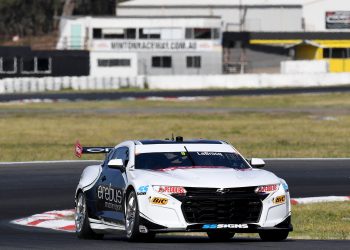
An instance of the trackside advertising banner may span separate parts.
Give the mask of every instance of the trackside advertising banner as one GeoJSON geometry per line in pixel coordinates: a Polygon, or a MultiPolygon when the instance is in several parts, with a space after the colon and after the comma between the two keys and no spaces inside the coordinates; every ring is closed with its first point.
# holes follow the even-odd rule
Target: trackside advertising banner
{"type": "Polygon", "coordinates": [[[326,29],[350,29],[350,11],[327,11],[325,15],[326,27],[326,29]]]}

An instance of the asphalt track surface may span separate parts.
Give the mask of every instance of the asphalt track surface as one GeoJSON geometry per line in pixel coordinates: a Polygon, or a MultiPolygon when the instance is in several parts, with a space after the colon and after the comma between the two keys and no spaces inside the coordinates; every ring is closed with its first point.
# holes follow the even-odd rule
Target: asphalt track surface
{"type": "Polygon", "coordinates": [[[210,97],[219,96],[231,96],[254,95],[272,95],[291,94],[314,93],[350,92],[350,85],[343,86],[316,87],[292,88],[284,88],[240,89],[203,90],[187,90],[165,91],[121,91],[97,92],[93,93],[91,92],[83,93],[79,92],[73,93],[37,93],[15,94],[4,94],[0,95],[0,102],[19,101],[26,99],[41,99],[64,100],[72,101],[83,100],[91,101],[98,100],[115,100],[129,98],[163,97],[191,97],[195,96],[197,97],[206,96],[210,97]]]}
{"type": "MultiPolygon", "coordinates": [[[[79,180],[82,169],[92,162],[58,162],[54,163],[0,164],[0,249],[71,249],[75,248],[86,249],[179,249],[278,249],[348,249],[350,241],[339,241],[299,240],[291,239],[281,242],[263,242],[256,238],[245,238],[241,237],[235,238],[228,242],[210,242],[207,237],[195,236],[182,236],[160,235],[153,241],[149,243],[128,243],[122,235],[107,236],[103,241],[93,240],[78,240],[74,234],[21,226],[10,224],[9,221],[15,219],[50,210],[73,208],[73,197],[76,184],[79,180]]],[[[291,160],[267,160],[266,170],[270,170],[287,181],[290,187],[292,197],[301,197],[335,195],[349,195],[350,185],[350,159],[326,160],[309,159],[291,160]]]]}

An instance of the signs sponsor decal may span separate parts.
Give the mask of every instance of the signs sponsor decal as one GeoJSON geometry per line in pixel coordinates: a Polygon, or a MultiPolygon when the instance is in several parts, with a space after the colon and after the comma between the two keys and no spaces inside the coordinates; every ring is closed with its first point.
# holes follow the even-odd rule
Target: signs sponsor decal
{"type": "Polygon", "coordinates": [[[282,196],[278,196],[273,199],[273,203],[276,204],[281,204],[285,202],[285,195],[280,195],[282,196]]]}
{"type": "Polygon", "coordinates": [[[326,27],[326,29],[350,29],[350,11],[327,11],[325,15],[326,27]]]}
{"type": "Polygon", "coordinates": [[[168,203],[168,199],[166,198],[154,197],[152,198],[151,199],[151,203],[153,204],[162,205],[166,205],[168,203]]]}
{"type": "Polygon", "coordinates": [[[149,187],[148,185],[144,186],[140,186],[137,190],[137,195],[146,195],[147,192],[149,187]]]}
{"type": "Polygon", "coordinates": [[[218,152],[197,152],[197,155],[204,156],[223,156],[223,154],[218,152]]]}
{"type": "Polygon", "coordinates": [[[104,209],[108,210],[117,211],[122,211],[122,201],[123,197],[122,195],[122,191],[123,190],[112,187],[110,183],[109,186],[105,186],[101,185],[97,187],[97,198],[102,202],[104,209]]]}
{"type": "Polygon", "coordinates": [[[248,228],[248,225],[246,224],[204,224],[202,227],[202,229],[243,229],[248,228]]]}

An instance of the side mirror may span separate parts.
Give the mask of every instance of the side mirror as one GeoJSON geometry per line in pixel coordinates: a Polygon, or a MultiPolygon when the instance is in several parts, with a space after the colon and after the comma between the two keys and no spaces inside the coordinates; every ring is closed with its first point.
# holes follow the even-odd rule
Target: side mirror
{"type": "Polygon", "coordinates": [[[263,160],[259,158],[252,158],[250,161],[251,166],[255,168],[262,168],[266,165],[265,164],[264,160],[263,160]]]}
{"type": "Polygon", "coordinates": [[[126,170],[125,169],[123,162],[123,160],[121,159],[113,159],[108,162],[108,167],[115,169],[120,169],[122,171],[126,170]]]}

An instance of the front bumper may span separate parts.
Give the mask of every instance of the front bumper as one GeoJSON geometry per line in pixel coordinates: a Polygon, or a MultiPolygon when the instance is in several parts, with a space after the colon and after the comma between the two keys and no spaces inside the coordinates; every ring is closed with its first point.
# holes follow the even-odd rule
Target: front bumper
{"type": "Polygon", "coordinates": [[[169,228],[152,222],[142,217],[140,219],[140,224],[148,229],[148,231],[155,232],[199,232],[222,231],[226,231],[238,233],[258,233],[262,231],[268,231],[272,230],[277,231],[293,231],[293,227],[291,223],[291,216],[289,215],[285,220],[273,227],[262,227],[258,225],[254,224],[203,224],[201,223],[190,225],[185,228],[169,228]],[[237,228],[229,228],[227,225],[232,225],[237,226],[237,228]],[[220,225],[226,225],[225,227],[217,227],[220,225]]]}

